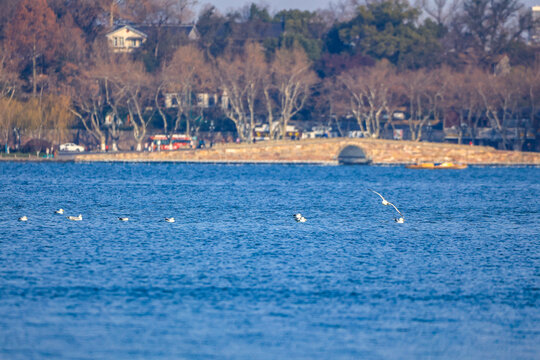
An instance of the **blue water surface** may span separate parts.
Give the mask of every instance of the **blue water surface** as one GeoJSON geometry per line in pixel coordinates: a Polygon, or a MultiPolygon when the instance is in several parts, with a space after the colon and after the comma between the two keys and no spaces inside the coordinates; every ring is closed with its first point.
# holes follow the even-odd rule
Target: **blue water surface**
{"type": "Polygon", "coordinates": [[[471,168],[464,170],[420,171],[400,167],[243,165],[16,163],[0,163],[0,359],[54,358],[59,359],[428,359],[539,359],[540,344],[540,168],[471,168]],[[404,213],[406,223],[397,225],[393,220],[397,213],[366,188],[378,190],[404,213]],[[291,215],[299,211],[309,220],[297,224],[291,215]],[[65,216],[83,214],[82,222],[68,221],[65,216]],[[129,216],[130,222],[118,222],[117,216],[129,216]],[[65,208],[66,215],[54,215],[57,208],[65,208]],[[176,223],[163,222],[164,217],[176,217],[176,223]],[[26,223],[16,221],[23,214],[30,218],[26,223]]]}

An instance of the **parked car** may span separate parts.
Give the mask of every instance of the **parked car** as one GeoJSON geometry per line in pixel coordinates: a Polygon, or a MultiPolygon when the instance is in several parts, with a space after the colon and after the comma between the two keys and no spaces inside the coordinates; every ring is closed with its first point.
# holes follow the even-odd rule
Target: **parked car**
{"type": "Polygon", "coordinates": [[[85,151],[85,148],[82,146],[72,143],[64,143],[66,144],[61,144],[59,147],[60,151],[81,152],[85,151]]]}

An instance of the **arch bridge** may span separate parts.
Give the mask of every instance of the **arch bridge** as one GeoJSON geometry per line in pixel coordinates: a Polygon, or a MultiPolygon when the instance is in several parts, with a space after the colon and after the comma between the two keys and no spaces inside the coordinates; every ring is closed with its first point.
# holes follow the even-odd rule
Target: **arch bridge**
{"type": "Polygon", "coordinates": [[[101,153],[75,156],[75,161],[96,161],[179,162],[240,163],[305,163],[328,164],[402,164],[424,162],[453,162],[473,164],[497,164],[504,165],[517,164],[540,165],[540,154],[511,151],[499,151],[490,147],[421,142],[401,141],[374,139],[340,138],[310,139],[294,141],[263,141],[252,144],[218,144],[212,148],[178,151],[114,153],[101,153]]]}

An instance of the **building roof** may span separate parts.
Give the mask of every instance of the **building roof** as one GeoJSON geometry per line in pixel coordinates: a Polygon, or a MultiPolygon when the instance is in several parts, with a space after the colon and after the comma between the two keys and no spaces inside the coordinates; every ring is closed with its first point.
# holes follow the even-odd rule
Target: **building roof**
{"type": "Polygon", "coordinates": [[[147,38],[147,34],[129,25],[120,25],[113,30],[106,34],[106,36],[109,36],[119,31],[119,30],[126,29],[127,31],[131,31],[136,34],[144,38],[147,38]]]}

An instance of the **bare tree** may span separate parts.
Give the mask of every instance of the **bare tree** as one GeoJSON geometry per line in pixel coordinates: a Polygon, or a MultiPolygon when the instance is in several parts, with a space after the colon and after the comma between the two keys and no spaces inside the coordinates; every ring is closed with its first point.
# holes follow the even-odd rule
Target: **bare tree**
{"type": "Polygon", "coordinates": [[[464,72],[456,72],[446,68],[442,69],[439,73],[446,78],[447,85],[442,92],[443,96],[440,106],[443,110],[445,117],[449,117],[449,114],[455,114],[458,123],[453,124],[458,135],[458,142],[460,145],[467,131],[473,139],[476,138],[478,123],[483,111],[483,102],[477,90],[477,84],[483,80],[484,74],[480,69],[474,67],[465,70],[464,72]]]}
{"type": "Polygon", "coordinates": [[[343,85],[334,77],[327,77],[317,84],[314,93],[315,95],[313,99],[313,111],[323,118],[328,119],[331,125],[334,125],[340,137],[346,136],[340,120],[345,118],[350,111],[346,103],[340,100],[347,97],[347,94],[343,88],[343,85]]]}
{"type": "Polygon", "coordinates": [[[381,122],[384,112],[388,113],[389,107],[390,88],[392,79],[395,75],[394,70],[388,62],[380,62],[373,68],[355,68],[347,72],[340,75],[339,79],[346,89],[350,100],[350,109],[356,119],[361,130],[366,132],[370,136],[376,138],[380,137],[381,133],[381,122]]]}
{"type": "MultiPolygon", "coordinates": [[[[235,123],[239,138],[244,141],[252,141],[256,110],[255,106],[257,99],[260,95],[266,70],[266,65],[261,46],[250,43],[246,45],[244,53],[235,57],[225,56],[217,60],[216,73],[217,77],[220,81],[220,85],[227,97],[229,102],[228,106],[224,106],[225,115],[235,123]]],[[[266,88],[267,101],[270,101],[269,97],[268,88],[266,88]]]]}
{"type": "Polygon", "coordinates": [[[304,51],[298,48],[290,49],[280,49],[276,51],[275,59],[272,64],[272,69],[275,85],[278,95],[279,122],[281,131],[281,138],[286,138],[287,126],[291,118],[299,112],[303,108],[310,93],[311,86],[316,82],[317,78],[315,74],[311,69],[311,65],[304,51]]]}
{"type": "Polygon", "coordinates": [[[430,119],[436,116],[436,112],[442,96],[441,90],[443,86],[433,74],[422,69],[415,71],[409,71],[403,74],[402,83],[403,94],[407,101],[410,115],[408,120],[411,136],[411,140],[416,141],[420,141],[422,137],[423,129],[428,123],[430,119]]]}
{"type": "Polygon", "coordinates": [[[484,103],[485,113],[490,122],[492,127],[500,136],[503,148],[507,149],[508,145],[507,126],[509,122],[515,116],[518,104],[520,89],[509,74],[501,76],[486,75],[483,82],[478,84],[478,91],[484,103]]]}
{"type": "Polygon", "coordinates": [[[12,97],[4,97],[0,99],[0,134],[3,144],[7,145],[9,142],[9,136],[13,129],[18,127],[17,124],[23,112],[24,104],[17,100],[12,97]]]}
{"type": "Polygon", "coordinates": [[[13,128],[14,121],[21,109],[19,107],[22,105],[15,99],[15,95],[19,88],[19,83],[17,74],[8,70],[6,63],[6,56],[3,50],[0,60],[0,127],[1,135],[4,140],[4,144],[7,144],[9,139],[9,135],[13,128]]]}
{"type": "Polygon", "coordinates": [[[156,107],[163,121],[164,132],[170,136],[179,129],[181,121],[184,118],[186,122],[186,132],[189,136],[191,132],[191,125],[193,121],[191,110],[193,106],[194,96],[198,93],[202,93],[206,94],[212,87],[211,85],[212,79],[210,66],[206,61],[202,52],[195,45],[188,45],[179,47],[170,63],[166,65],[158,79],[157,91],[154,98],[156,107]],[[174,107],[176,107],[176,116],[173,124],[169,128],[166,114],[162,104],[163,98],[168,96],[174,99],[174,107]]]}
{"type": "Polygon", "coordinates": [[[243,72],[243,61],[237,58],[232,58],[227,56],[226,58],[218,58],[216,64],[216,75],[219,80],[220,86],[224,94],[223,95],[228,99],[228,103],[223,105],[225,116],[234,122],[239,138],[243,140],[247,139],[250,131],[246,114],[246,108],[244,100],[247,87],[244,83],[243,72]]]}
{"type": "Polygon", "coordinates": [[[128,109],[130,122],[133,128],[133,135],[136,142],[136,151],[142,151],[142,143],[147,133],[148,125],[155,112],[154,103],[155,88],[154,90],[150,76],[146,74],[141,63],[125,63],[123,72],[118,74],[117,78],[117,83],[119,87],[124,87],[126,94],[125,101],[125,105],[128,109]]]}
{"type": "Polygon", "coordinates": [[[49,127],[54,131],[55,141],[58,144],[62,143],[66,137],[67,131],[71,125],[73,120],[73,114],[69,111],[71,103],[70,97],[64,94],[56,96],[50,96],[47,100],[47,111],[49,114],[49,127]]]}
{"type": "Polygon", "coordinates": [[[116,81],[114,73],[105,72],[107,73],[101,74],[100,80],[102,88],[105,94],[105,100],[111,112],[106,115],[105,121],[105,125],[111,138],[111,150],[116,152],[118,149],[118,141],[120,137],[120,131],[119,126],[122,122],[119,109],[122,103],[125,101],[127,94],[126,88],[116,81]]]}
{"type": "Polygon", "coordinates": [[[79,76],[75,81],[71,89],[71,97],[73,100],[70,110],[81,122],[85,128],[96,140],[99,144],[101,151],[106,151],[106,133],[103,127],[105,121],[104,116],[104,110],[106,106],[106,100],[98,80],[92,75],[89,70],[79,76]]]}
{"type": "Polygon", "coordinates": [[[248,139],[251,143],[253,140],[253,130],[255,126],[256,103],[261,93],[261,88],[264,83],[265,78],[268,71],[268,67],[264,57],[262,46],[256,43],[247,43],[245,50],[245,60],[246,64],[245,71],[245,79],[247,88],[246,91],[246,99],[249,121],[249,126],[250,130],[248,139]]]}
{"type": "Polygon", "coordinates": [[[190,20],[193,16],[193,7],[197,4],[197,0],[123,0],[118,2],[123,15],[137,22],[160,26],[168,24],[178,24],[190,20]]]}
{"type": "MultiPolygon", "coordinates": [[[[531,129],[535,135],[537,143],[539,143],[540,131],[540,117],[537,115],[540,108],[540,64],[536,64],[534,67],[523,69],[519,69],[518,75],[520,79],[519,81],[524,87],[524,95],[525,105],[529,111],[529,121],[531,129]]],[[[525,129],[525,134],[528,132],[525,129]]]]}
{"type": "Polygon", "coordinates": [[[154,25],[157,30],[156,44],[154,50],[154,55],[157,59],[158,56],[162,31],[161,32],[162,27],[168,24],[180,24],[192,18],[193,14],[192,8],[198,2],[195,0],[152,0],[147,8],[146,14],[147,14],[145,22],[154,25]]]}
{"type": "Polygon", "coordinates": [[[417,7],[423,9],[426,14],[430,17],[439,25],[447,25],[453,16],[457,13],[459,9],[462,5],[462,0],[417,0],[417,7]]]}
{"type": "Polygon", "coordinates": [[[330,26],[337,22],[345,22],[350,20],[356,15],[356,10],[360,5],[364,4],[364,1],[358,0],[339,0],[334,2],[330,2],[327,9],[319,10],[319,15],[324,19],[326,23],[330,26]]]}
{"type": "Polygon", "coordinates": [[[20,82],[18,74],[10,69],[7,65],[8,60],[6,52],[0,46],[0,98],[13,98],[15,94],[20,88],[20,82]]]}
{"type": "Polygon", "coordinates": [[[129,62],[127,55],[109,53],[108,48],[100,46],[94,46],[89,62],[89,67],[81,76],[77,77],[72,87],[73,104],[72,111],[82,121],[81,116],[86,117],[87,121],[83,123],[87,129],[99,143],[102,151],[107,150],[107,138],[111,137],[111,151],[118,151],[118,142],[120,135],[121,114],[122,102],[125,97],[125,87],[119,83],[118,75],[122,73],[129,62]],[[92,108],[87,104],[91,99],[95,107],[93,118],[89,115],[92,108]]]}
{"type": "Polygon", "coordinates": [[[456,37],[455,46],[467,52],[483,66],[491,65],[495,60],[497,56],[510,50],[511,46],[527,31],[531,30],[533,24],[530,12],[522,10],[524,5],[519,0],[463,0],[462,11],[454,19],[451,25],[451,31],[456,37]]]}

